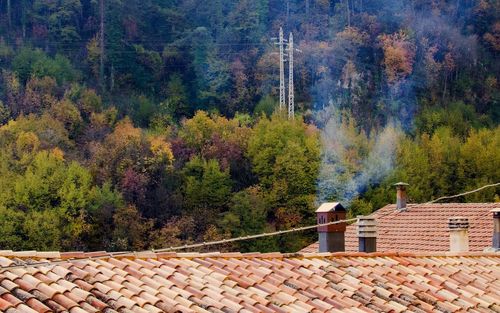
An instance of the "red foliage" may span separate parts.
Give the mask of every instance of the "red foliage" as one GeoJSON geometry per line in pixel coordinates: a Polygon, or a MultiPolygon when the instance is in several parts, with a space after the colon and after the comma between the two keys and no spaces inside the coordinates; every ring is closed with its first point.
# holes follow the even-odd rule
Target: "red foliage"
{"type": "Polygon", "coordinates": [[[188,146],[182,138],[177,137],[170,141],[171,147],[172,152],[174,156],[175,162],[177,165],[181,165],[188,161],[195,153],[195,149],[188,146]]]}
{"type": "Polygon", "coordinates": [[[240,146],[236,143],[226,140],[222,139],[218,134],[213,134],[209,145],[206,146],[203,152],[206,159],[217,159],[222,169],[224,170],[230,167],[231,164],[237,163],[243,159],[243,152],[240,146]]]}
{"type": "Polygon", "coordinates": [[[138,173],[131,168],[128,168],[124,173],[122,177],[120,185],[122,193],[125,199],[126,200],[131,203],[140,203],[144,201],[147,189],[148,179],[146,175],[141,173],[138,173]]]}

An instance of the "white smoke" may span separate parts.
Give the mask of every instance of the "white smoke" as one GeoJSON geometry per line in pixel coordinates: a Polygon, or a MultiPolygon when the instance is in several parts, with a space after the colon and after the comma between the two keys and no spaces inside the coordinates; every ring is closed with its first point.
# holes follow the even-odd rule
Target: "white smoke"
{"type": "Polygon", "coordinates": [[[317,199],[319,203],[327,201],[339,201],[347,205],[370,186],[379,183],[390,173],[393,168],[396,152],[397,144],[402,134],[401,127],[394,122],[390,122],[383,128],[377,131],[371,131],[369,136],[360,135],[359,131],[347,126],[343,116],[331,105],[327,110],[329,115],[321,131],[322,151],[322,159],[318,183],[318,195],[317,199]]]}

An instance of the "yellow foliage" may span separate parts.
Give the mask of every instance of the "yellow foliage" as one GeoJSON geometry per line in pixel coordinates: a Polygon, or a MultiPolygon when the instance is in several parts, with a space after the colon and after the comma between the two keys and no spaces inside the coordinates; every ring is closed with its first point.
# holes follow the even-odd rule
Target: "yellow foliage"
{"type": "Polygon", "coordinates": [[[60,148],[56,147],[51,150],[51,154],[57,159],[61,161],[65,160],[64,159],[64,153],[60,148]]]}
{"type": "Polygon", "coordinates": [[[347,41],[357,45],[362,45],[366,44],[369,39],[369,35],[366,32],[362,31],[355,27],[346,27],[343,31],[338,33],[337,36],[339,38],[347,41]]]}
{"type": "MultiPolygon", "coordinates": [[[[18,136],[16,140],[16,151],[19,156],[30,153],[37,152],[40,146],[40,142],[38,138],[35,133],[31,132],[21,132],[18,136]]],[[[10,122],[15,124],[15,121],[10,122]]]]}
{"type": "Polygon", "coordinates": [[[139,142],[141,138],[141,128],[136,128],[128,118],[126,118],[117,123],[114,132],[107,138],[111,141],[118,145],[122,144],[126,145],[130,142],[139,142]]]}
{"type": "Polygon", "coordinates": [[[169,164],[170,163],[174,160],[174,156],[171,149],[170,144],[164,140],[164,138],[158,136],[154,136],[149,138],[148,138],[150,145],[150,149],[152,153],[155,158],[167,160],[169,164]]]}

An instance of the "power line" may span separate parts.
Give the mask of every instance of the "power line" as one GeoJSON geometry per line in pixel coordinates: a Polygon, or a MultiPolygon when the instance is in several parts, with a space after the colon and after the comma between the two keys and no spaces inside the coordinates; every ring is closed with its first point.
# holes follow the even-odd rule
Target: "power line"
{"type": "MultiPolygon", "coordinates": [[[[203,247],[212,245],[223,244],[227,243],[267,237],[301,231],[316,228],[319,226],[325,226],[343,223],[353,222],[359,218],[352,218],[348,219],[330,222],[300,227],[272,232],[238,237],[228,239],[224,239],[215,241],[198,243],[194,244],[166,248],[160,249],[154,249],[155,252],[164,252],[180,250],[203,247]]],[[[151,251],[150,249],[146,251],[151,251]]]]}
{"type": "MultiPolygon", "coordinates": [[[[229,239],[224,239],[210,242],[206,242],[193,244],[167,248],[161,249],[156,249],[153,251],[161,252],[181,250],[193,248],[203,247],[211,245],[221,244],[252,239],[273,236],[278,235],[310,229],[320,226],[325,226],[343,223],[351,222],[358,219],[357,218],[348,219],[321,224],[320,223],[313,225],[295,228],[279,231],[246,236],[237,237],[229,239]]],[[[469,191],[455,195],[438,198],[425,203],[423,204],[429,204],[434,203],[443,199],[456,198],[468,194],[474,193],[490,187],[492,187],[500,185],[500,182],[494,184],[486,185],[471,191],[469,191]]]]}
{"type": "MultiPolygon", "coordinates": [[[[360,216],[355,218],[347,219],[325,223],[320,223],[313,225],[306,226],[272,232],[238,237],[207,242],[197,243],[159,249],[144,250],[139,252],[132,251],[110,252],[105,255],[92,257],[69,259],[65,260],[47,261],[30,263],[19,265],[0,266],[0,272],[11,269],[18,268],[23,268],[41,266],[53,266],[64,263],[81,262],[81,261],[101,259],[107,259],[113,257],[127,255],[135,255],[143,253],[156,252],[165,252],[189,249],[209,246],[253,239],[268,237],[317,228],[317,227],[352,222],[358,220],[360,216]]],[[[424,204],[431,204],[444,199],[450,199],[474,193],[490,187],[500,186],[500,182],[492,184],[485,185],[477,189],[450,196],[445,196],[423,203],[424,204]]],[[[391,211],[384,215],[378,217],[378,218],[394,213],[391,211]]],[[[409,206],[422,205],[420,204],[410,204],[409,206]]]]}
{"type": "Polygon", "coordinates": [[[355,221],[359,218],[347,219],[325,223],[306,226],[273,232],[244,236],[208,242],[199,243],[159,249],[144,250],[139,252],[133,251],[110,252],[105,255],[92,257],[79,258],[63,260],[50,261],[36,262],[32,263],[3,266],[0,267],[0,272],[11,269],[18,268],[23,268],[39,266],[54,266],[59,264],[68,263],[79,262],[88,260],[105,259],[118,256],[129,255],[135,255],[143,253],[155,252],[165,252],[189,249],[234,242],[260,238],[285,234],[300,231],[316,228],[319,226],[325,226],[355,221]]]}
{"type": "Polygon", "coordinates": [[[430,201],[425,203],[425,204],[429,204],[437,202],[442,200],[455,198],[463,196],[477,192],[487,188],[498,186],[500,186],[500,181],[499,183],[495,183],[483,186],[474,190],[461,193],[456,195],[450,196],[444,196],[430,201]]]}

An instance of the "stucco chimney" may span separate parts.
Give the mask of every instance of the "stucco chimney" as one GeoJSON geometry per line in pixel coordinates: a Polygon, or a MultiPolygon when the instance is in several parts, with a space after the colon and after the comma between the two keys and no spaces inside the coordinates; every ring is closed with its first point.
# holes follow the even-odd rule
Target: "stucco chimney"
{"type": "MultiPolygon", "coordinates": [[[[318,226],[319,248],[319,252],[334,252],[345,251],[345,232],[347,224],[344,222],[322,226],[318,226]]],[[[346,210],[340,203],[336,202],[337,203],[323,203],[316,211],[318,224],[324,224],[336,221],[345,220],[346,214],[346,210]]]]}
{"type": "Polygon", "coordinates": [[[377,235],[376,228],[376,222],[374,217],[366,216],[358,216],[357,227],[357,233],[359,241],[359,252],[376,252],[376,239],[377,235]]]}
{"type": "Polygon", "coordinates": [[[490,211],[491,212],[493,213],[493,229],[492,248],[496,251],[500,251],[500,208],[496,208],[490,211]]]}
{"type": "Polygon", "coordinates": [[[397,193],[396,202],[396,209],[399,210],[406,210],[407,200],[407,196],[406,189],[409,184],[403,182],[399,182],[393,185],[396,186],[397,193]]]}
{"type": "Polygon", "coordinates": [[[464,217],[450,217],[448,223],[450,235],[450,252],[469,252],[469,238],[468,233],[469,223],[468,218],[464,217]]]}

